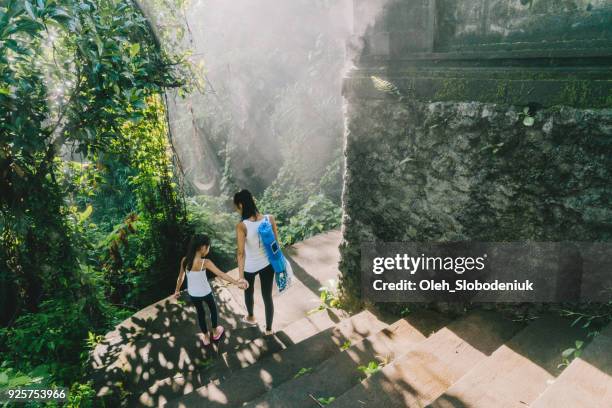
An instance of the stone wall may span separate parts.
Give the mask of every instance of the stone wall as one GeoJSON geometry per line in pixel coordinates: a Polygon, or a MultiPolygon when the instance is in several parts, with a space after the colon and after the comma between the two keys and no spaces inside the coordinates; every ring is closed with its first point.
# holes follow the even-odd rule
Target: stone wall
{"type": "Polygon", "coordinates": [[[607,46],[612,30],[612,26],[607,24],[611,11],[609,1],[604,0],[437,0],[437,26],[442,29],[437,31],[436,44],[438,50],[493,50],[507,46],[509,50],[526,49],[537,47],[544,41],[552,48],[570,48],[607,46]]]}
{"type": "Polygon", "coordinates": [[[367,46],[355,57],[357,66],[345,79],[346,117],[343,243],[341,268],[345,293],[351,296],[360,294],[360,243],[366,241],[445,241],[454,240],[509,241],[527,240],[546,241],[611,241],[612,237],[612,42],[609,31],[612,24],[609,2],[566,1],[566,10],[544,8],[544,1],[446,0],[413,2],[406,0],[385,5],[362,39],[367,46]],[[410,16],[412,12],[432,17],[430,30],[431,42],[417,38],[422,47],[392,45],[409,27],[384,36],[387,46],[379,45],[386,28],[401,27],[398,16],[410,16]],[[554,47],[536,30],[530,33],[527,28],[560,16],[571,26],[579,20],[589,28],[564,37],[562,46],[554,47]],[[506,27],[504,44],[490,35],[491,27],[506,27]],[[495,13],[503,2],[512,13],[495,13]],[[580,48],[563,48],[571,41],[581,44],[580,48]],[[528,52],[523,45],[531,40],[532,44],[528,52]],[[385,15],[393,9],[394,18],[385,15]]]}

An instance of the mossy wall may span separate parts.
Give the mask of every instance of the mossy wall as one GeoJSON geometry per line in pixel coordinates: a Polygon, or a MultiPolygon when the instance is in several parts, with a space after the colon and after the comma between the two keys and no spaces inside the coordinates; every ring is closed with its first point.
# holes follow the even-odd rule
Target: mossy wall
{"type": "Polygon", "coordinates": [[[380,12],[374,18],[366,0],[355,0],[355,27],[366,27],[368,18],[373,23],[363,33],[363,49],[354,55],[355,66],[344,80],[346,169],[343,198],[344,211],[342,257],[343,288],[348,300],[360,299],[360,243],[370,241],[450,241],[465,240],[488,241],[612,241],[612,0],[377,0],[380,12]],[[416,28],[422,35],[412,35],[416,28]]]}
{"type": "Polygon", "coordinates": [[[524,107],[473,102],[401,102],[386,100],[358,100],[347,104],[346,167],[344,197],[344,240],[341,266],[345,291],[353,295],[358,294],[360,285],[360,262],[359,243],[367,241],[455,241],[460,240],[505,241],[533,240],[538,241],[612,241],[612,110],[553,107],[533,112],[534,124],[526,127],[524,107]]]}

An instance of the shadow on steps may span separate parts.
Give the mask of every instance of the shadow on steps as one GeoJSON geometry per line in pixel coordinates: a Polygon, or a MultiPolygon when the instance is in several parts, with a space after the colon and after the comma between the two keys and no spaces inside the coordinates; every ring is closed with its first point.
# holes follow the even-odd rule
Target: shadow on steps
{"type": "MultiPolygon", "coordinates": [[[[198,378],[213,367],[221,371],[224,360],[218,357],[226,350],[239,348],[247,344],[253,339],[262,336],[258,327],[240,327],[241,313],[235,314],[235,307],[223,292],[218,292],[219,324],[224,325],[227,330],[221,341],[206,348],[197,333],[201,333],[196,321],[195,309],[189,302],[184,293],[178,301],[171,296],[140,311],[117,327],[114,331],[108,334],[103,342],[97,346],[92,355],[92,377],[99,396],[111,400],[127,395],[128,399],[136,397],[145,391],[159,379],[172,378],[178,375],[187,377],[198,378]]],[[[207,321],[210,325],[210,317],[207,310],[207,321]]]]}
{"type": "MultiPolygon", "coordinates": [[[[157,406],[165,400],[185,393],[203,384],[224,378],[236,368],[249,366],[264,356],[285,349],[307,334],[299,334],[295,328],[290,336],[284,329],[277,332],[275,336],[262,339],[262,334],[258,327],[242,327],[241,318],[245,312],[242,302],[242,293],[231,294],[231,289],[215,285],[220,322],[227,328],[225,338],[213,347],[204,347],[200,339],[195,310],[184,295],[178,303],[173,297],[166,298],[137,312],[107,335],[102,343],[92,352],[94,386],[100,396],[118,400],[127,396],[131,404],[157,406]]],[[[339,232],[334,231],[312,238],[287,250],[296,275],[296,285],[283,297],[290,300],[275,318],[275,327],[281,327],[304,319],[309,320],[305,313],[318,305],[319,288],[323,282],[316,279],[338,274],[337,267],[339,232]]],[[[324,330],[333,324],[340,322],[340,317],[330,310],[325,310],[326,322],[322,326],[308,330],[324,330]]],[[[208,324],[211,319],[206,308],[208,324]]],[[[256,316],[259,311],[256,304],[256,316]]]]}
{"type": "Polygon", "coordinates": [[[212,383],[198,389],[192,393],[169,403],[167,407],[211,406],[238,406],[255,398],[272,388],[292,378],[307,364],[317,365],[339,351],[341,345],[348,341],[354,342],[367,337],[381,330],[385,325],[377,320],[371,313],[363,312],[344,320],[334,326],[321,330],[290,347],[266,357],[246,369],[237,371],[224,381],[218,384],[212,383]]]}
{"type": "Polygon", "coordinates": [[[515,334],[522,326],[509,321],[494,313],[476,311],[453,321],[439,330],[409,351],[336,399],[330,406],[339,407],[391,407],[424,406],[432,402],[467,372],[486,358],[515,334]]]}
{"type": "Polygon", "coordinates": [[[425,332],[420,332],[416,327],[409,323],[408,318],[399,320],[384,328],[378,332],[360,341],[346,344],[340,351],[299,377],[290,379],[245,405],[244,408],[309,408],[315,406],[314,400],[321,398],[337,397],[360,382],[365,374],[359,368],[374,362],[389,364],[396,358],[404,354],[410,349],[424,340],[433,331],[437,331],[450,321],[442,316],[435,316],[435,312],[425,311],[417,311],[409,319],[416,322],[430,321],[425,332]]]}
{"type": "Polygon", "coordinates": [[[138,396],[134,396],[134,400],[138,405],[151,406],[163,406],[166,402],[177,398],[211,382],[216,383],[224,381],[239,369],[246,368],[256,363],[267,356],[281,351],[315,334],[332,326],[341,319],[332,310],[325,310],[310,316],[306,316],[277,332],[272,336],[253,336],[253,339],[243,344],[237,344],[231,347],[226,344],[220,344],[217,351],[219,356],[212,360],[213,364],[200,371],[183,373],[170,378],[161,379],[138,396]]]}

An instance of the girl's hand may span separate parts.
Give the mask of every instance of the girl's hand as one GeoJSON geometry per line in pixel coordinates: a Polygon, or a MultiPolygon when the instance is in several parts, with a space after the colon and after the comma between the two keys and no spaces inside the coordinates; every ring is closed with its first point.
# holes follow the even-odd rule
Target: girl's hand
{"type": "Polygon", "coordinates": [[[175,291],[174,296],[174,297],[178,299],[180,296],[180,291],[175,291]]]}
{"type": "Polygon", "coordinates": [[[240,289],[245,290],[249,287],[249,286],[248,282],[244,279],[240,279],[237,284],[240,289]]]}

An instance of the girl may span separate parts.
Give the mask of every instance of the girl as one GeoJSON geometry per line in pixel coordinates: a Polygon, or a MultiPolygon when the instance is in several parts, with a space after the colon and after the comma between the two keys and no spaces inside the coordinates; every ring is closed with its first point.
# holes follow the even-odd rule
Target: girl
{"type": "Polygon", "coordinates": [[[238,285],[242,290],[246,289],[247,283],[242,279],[237,281],[229,275],[218,269],[214,263],[205,257],[209,253],[210,247],[210,240],[208,236],[199,234],[195,234],[192,238],[189,244],[187,254],[181,261],[179,274],[175,292],[175,297],[179,298],[180,290],[186,273],[187,277],[187,289],[192,303],[195,307],[197,312],[199,325],[203,334],[203,342],[206,347],[210,344],[210,339],[207,327],[203,302],[206,302],[210,311],[213,331],[212,340],[216,341],[220,339],[224,331],[223,326],[217,326],[218,314],[216,305],[212,290],[207,278],[206,270],[209,270],[216,275],[229,282],[238,285]]]}
{"type": "MultiPolygon", "coordinates": [[[[264,215],[260,214],[255,204],[252,194],[247,190],[242,190],[234,195],[234,204],[242,219],[236,226],[237,254],[239,273],[240,279],[246,279],[248,286],[245,291],[245,303],[249,314],[243,320],[246,324],[257,325],[253,312],[254,301],[253,297],[255,277],[259,274],[261,286],[261,291],[265,308],[266,328],[265,335],[271,335],[274,310],[272,291],[275,273],[259,241],[258,227],[264,219],[264,215]]],[[[278,242],[277,227],[274,218],[270,215],[266,215],[272,225],[275,236],[278,242]]]]}

